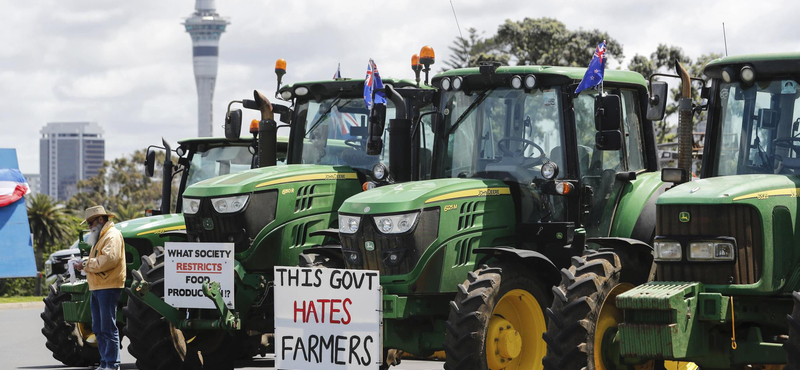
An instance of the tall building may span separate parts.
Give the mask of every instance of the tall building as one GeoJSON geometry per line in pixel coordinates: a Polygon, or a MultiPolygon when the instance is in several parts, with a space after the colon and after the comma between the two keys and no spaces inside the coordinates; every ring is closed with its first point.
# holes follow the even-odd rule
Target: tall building
{"type": "Polygon", "coordinates": [[[103,163],[105,156],[105,148],[102,128],[95,122],[60,122],[58,123],[49,123],[40,131],[42,135],[40,139],[40,182],[41,192],[63,202],[77,193],[77,182],[97,175],[103,163]]]}
{"type": "Polygon", "coordinates": [[[196,0],[195,11],[183,24],[192,38],[193,50],[193,61],[198,97],[198,136],[203,137],[212,136],[213,130],[212,124],[213,120],[212,102],[218,66],[218,52],[219,38],[230,22],[216,13],[214,0],[196,0]]]}

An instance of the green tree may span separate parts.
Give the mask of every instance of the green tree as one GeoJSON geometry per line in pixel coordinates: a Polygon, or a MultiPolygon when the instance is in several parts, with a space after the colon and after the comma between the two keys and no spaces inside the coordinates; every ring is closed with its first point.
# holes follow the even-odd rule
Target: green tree
{"type": "MultiPolygon", "coordinates": [[[[156,175],[153,179],[144,174],[144,162],[146,154],[145,150],[138,150],[130,155],[104,162],[97,176],[78,182],[77,188],[80,191],[67,202],[69,209],[82,210],[93,205],[102,205],[111,212],[124,214],[127,219],[140,217],[146,208],[154,208],[160,204],[162,186],[160,176],[164,153],[156,153],[156,175]]],[[[174,207],[176,199],[177,189],[173,186],[172,206],[174,207]]]]}
{"type": "MultiPolygon", "coordinates": [[[[64,207],[45,194],[39,193],[28,198],[27,212],[34,243],[34,253],[37,271],[42,271],[44,266],[44,259],[55,250],[69,244],[69,240],[77,236],[77,229],[80,219],[70,214],[64,207]]],[[[37,276],[34,295],[41,295],[40,278],[37,276]]]]}
{"type": "MultiPolygon", "coordinates": [[[[482,37],[475,28],[467,28],[468,38],[457,36],[452,45],[448,47],[452,52],[449,60],[444,63],[452,69],[478,66],[480,62],[489,61],[496,61],[507,65],[510,58],[510,55],[495,52],[494,49],[496,49],[492,40],[487,40],[482,37]]],[[[443,71],[448,69],[446,67],[443,71]]]]}

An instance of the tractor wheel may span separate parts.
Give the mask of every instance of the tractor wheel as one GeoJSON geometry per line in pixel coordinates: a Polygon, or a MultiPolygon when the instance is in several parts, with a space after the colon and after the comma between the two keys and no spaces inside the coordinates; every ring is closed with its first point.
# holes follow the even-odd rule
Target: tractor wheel
{"type": "Polygon", "coordinates": [[[59,276],[54,284],[49,287],[49,293],[43,300],[45,304],[44,310],[40,316],[44,323],[41,331],[46,338],[46,347],[51,350],[55,359],[70,367],[83,367],[100,363],[100,354],[96,346],[89,343],[86,339],[94,336],[90,330],[91,325],[83,324],[68,323],[64,319],[62,303],[70,300],[70,294],[62,292],[60,288],[65,281],[65,276],[59,276]]]}
{"type": "Polygon", "coordinates": [[[514,369],[525,370],[542,368],[542,360],[546,352],[546,344],[542,340],[542,336],[546,329],[546,320],[543,309],[549,306],[550,300],[541,282],[531,274],[529,269],[517,264],[504,263],[491,266],[484,265],[479,269],[469,273],[466,281],[459,286],[455,299],[451,303],[451,310],[446,326],[446,336],[444,346],[446,355],[445,370],[487,370],[514,369]]]}
{"type": "Polygon", "coordinates": [[[623,364],[613,364],[605,357],[610,348],[604,348],[604,344],[608,347],[607,338],[612,337],[623,317],[622,311],[615,306],[615,297],[622,293],[646,282],[650,266],[643,266],[633,257],[606,249],[598,251],[590,251],[582,257],[572,257],[572,266],[568,269],[562,269],[562,280],[559,286],[553,288],[554,298],[551,308],[547,310],[549,321],[548,329],[544,336],[548,351],[543,363],[545,370],[612,370],[657,370],[664,369],[691,370],[697,369],[696,364],[683,362],[677,363],[652,360],[636,366],[627,366],[623,364]]]}
{"type": "Polygon", "coordinates": [[[800,291],[793,293],[794,307],[792,314],[787,316],[789,324],[789,340],[783,345],[787,355],[788,362],[784,370],[800,370],[800,291]]]}
{"type": "MultiPolygon", "coordinates": [[[[143,302],[129,288],[125,289],[129,295],[127,306],[122,310],[127,320],[126,333],[130,341],[128,350],[136,359],[136,368],[144,370],[163,370],[200,368],[200,363],[196,352],[187,351],[186,342],[182,332],[163,319],[158,313],[143,302]]],[[[142,257],[142,264],[139,271],[144,279],[150,283],[151,292],[158,296],[163,298],[164,288],[164,250],[159,247],[154,254],[142,257]]]]}

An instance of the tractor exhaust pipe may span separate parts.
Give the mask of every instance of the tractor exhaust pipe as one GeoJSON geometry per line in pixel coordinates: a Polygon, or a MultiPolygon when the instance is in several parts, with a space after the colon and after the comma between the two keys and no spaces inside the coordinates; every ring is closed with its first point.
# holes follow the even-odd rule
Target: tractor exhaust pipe
{"type": "Polygon", "coordinates": [[[400,182],[410,181],[412,172],[411,165],[411,120],[407,117],[405,99],[390,85],[386,85],[385,90],[387,97],[393,102],[396,114],[394,119],[390,119],[389,124],[390,135],[389,156],[389,161],[390,171],[395,181],[400,182]]]}
{"type": "Polygon", "coordinates": [[[691,176],[692,170],[693,127],[692,116],[691,80],[689,75],[685,68],[677,60],[675,63],[677,73],[681,79],[681,97],[678,102],[679,123],[678,130],[678,167],[686,171],[687,176],[691,176]]]}
{"type": "Polygon", "coordinates": [[[261,119],[259,123],[258,134],[258,157],[259,161],[258,166],[260,168],[275,166],[277,157],[276,153],[277,141],[277,124],[274,120],[274,115],[272,106],[268,99],[262,94],[254,90],[254,99],[261,113],[261,119]]]}
{"type": "Polygon", "coordinates": [[[161,214],[165,215],[170,214],[171,202],[171,198],[173,167],[171,160],[171,147],[163,137],[162,139],[162,143],[165,149],[165,159],[163,163],[162,184],[161,214]]]}

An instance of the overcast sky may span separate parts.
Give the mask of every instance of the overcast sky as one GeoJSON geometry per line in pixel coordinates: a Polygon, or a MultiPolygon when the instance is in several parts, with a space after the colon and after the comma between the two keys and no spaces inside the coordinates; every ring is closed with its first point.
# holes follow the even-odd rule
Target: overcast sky
{"type": "MultiPolygon", "coordinates": [[[[180,22],[193,12],[194,0],[140,0],[132,1],[82,0],[0,0],[6,15],[0,45],[0,148],[16,148],[23,173],[39,173],[39,130],[49,121],[96,121],[105,129],[107,161],[160,141],[162,136],[172,142],[197,135],[197,102],[191,55],[191,41],[180,22]]],[[[274,63],[278,57],[289,61],[284,83],[330,78],[340,62],[343,77],[363,77],[369,57],[375,60],[383,76],[411,78],[410,57],[427,43],[436,49],[436,71],[443,67],[450,54],[448,49],[458,32],[449,0],[407,1],[325,1],[217,0],[217,11],[232,21],[220,43],[219,69],[214,100],[214,134],[220,136],[226,102],[251,96],[253,88],[272,96],[275,88],[274,63]]],[[[692,57],[711,52],[723,53],[722,22],[726,23],[729,54],[800,50],[798,34],[800,1],[615,1],[520,1],[452,0],[462,30],[472,26],[490,36],[505,19],[552,17],[564,22],[569,29],[605,29],[624,46],[626,60],[636,54],[650,54],[660,42],[680,46],[692,57]]]]}

